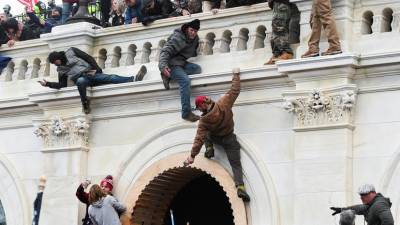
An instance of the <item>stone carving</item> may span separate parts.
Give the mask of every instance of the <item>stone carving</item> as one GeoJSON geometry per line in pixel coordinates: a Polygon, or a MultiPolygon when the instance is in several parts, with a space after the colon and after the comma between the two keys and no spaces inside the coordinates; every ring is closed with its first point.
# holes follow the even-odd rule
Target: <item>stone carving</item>
{"type": "Polygon", "coordinates": [[[71,120],[65,120],[59,117],[54,117],[49,121],[45,122],[37,126],[34,132],[35,136],[42,138],[44,144],[44,148],[52,148],[50,149],[59,148],[63,148],[74,147],[72,148],[81,147],[88,147],[89,125],[87,119],[83,118],[79,118],[71,120]]]}
{"type": "Polygon", "coordinates": [[[308,97],[287,99],[283,106],[285,110],[296,115],[295,124],[298,127],[302,127],[322,125],[326,125],[342,123],[350,123],[356,99],[356,94],[352,91],[348,91],[344,93],[335,94],[329,95],[325,95],[321,92],[315,89],[308,97]]]}

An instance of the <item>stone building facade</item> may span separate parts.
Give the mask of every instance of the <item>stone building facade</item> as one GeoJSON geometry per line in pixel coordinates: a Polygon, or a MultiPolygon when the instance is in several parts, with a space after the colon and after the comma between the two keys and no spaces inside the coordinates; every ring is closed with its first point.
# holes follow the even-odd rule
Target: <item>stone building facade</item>
{"type": "MultiPolygon", "coordinates": [[[[7,225],[26,225],[31,223],[33,204],[40,176],[44,174],[49,179],[44,193],[40,224],[79,225],[85,208],[75,197],[75,191],[80,182],[87,177],[96,183],[108,173],[115,177],[115,196],[127,205],[133,216],[133,224],[163,224],[174,197],[191,182],[202,177],[216,181],[216,186],[224,193],[234,225],[315,225],[338,224],[338,218],[330,215],[329,206],[340,206],[361,203],[356,193],[358,185],[372,183],[393,202],[392,211],[397,225],[400,218],[400,141],[400,69],[400,0],[332,0],[344,53],[340,55],[303,59],[299,56],[307,50],[307,42],[310,35],[309,18],[312,0],[294,0],[301,12],[300,28],[300,43],[292,46],[295,50],[295,59],[281,62],[271,66],[262,65],[272,55],[269,42],[272,14],[266,3],[223,10],[214,15],[210,12],[157,21],[147,28],[139,24],[99,29],[90,24],[83,23],[60,26],[39,39],[17,43],[14,48],[0,47],[0,54],[10,56],[13,60],[0,76],[0,200],[4,209],[7,225]],[[235,131],[240,141],[245,183],[253,201],[245,205],[237,196],[228,161],[223,151],[217,151],[215,159],[209,160],[199,155],[192,167],[182,169],[182,163],[189,153],[197,125],[180,119],[180,99],[176,84],[172,84],[171,90],[164,90],[157,66],[158,54],[172,30],[194,18],[201,19],[199,56],[190,60],[202,65],[203,73],[192,77],[192,95],[208,95],[217,100],[229,88],[232,67],[241,67],[242,91],[234,107],[235,131]],[[92,100],[93,110],[89,116],[82,113],[77,89],[73,86],[59,90],[51,90],[40,86],[36,81],[42,79],[57,80],[56,69],[47,62],[48,52],[62,50],[72,46],[77,47],[93,55],[107,73],[131,75],[142,65],[148,66],[148,74],[142,82],[94,87],[87,91],[92,100]]],[[[321,43],[322,51],[328,46],[324,36],[321,43]]],[[[360,217],[356,224],[364,223],[360,217]]]]}

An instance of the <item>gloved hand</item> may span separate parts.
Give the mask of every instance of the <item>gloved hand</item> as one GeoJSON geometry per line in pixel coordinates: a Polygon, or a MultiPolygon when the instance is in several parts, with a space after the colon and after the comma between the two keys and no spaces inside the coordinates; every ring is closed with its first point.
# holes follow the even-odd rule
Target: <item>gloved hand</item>
{"type": "Polygon", "coordinates": [[[332,213],[332,217],[333,216],[342,212],[343,209],[338,207],[331,207],[329,208],[335,212],[332,213]]]}

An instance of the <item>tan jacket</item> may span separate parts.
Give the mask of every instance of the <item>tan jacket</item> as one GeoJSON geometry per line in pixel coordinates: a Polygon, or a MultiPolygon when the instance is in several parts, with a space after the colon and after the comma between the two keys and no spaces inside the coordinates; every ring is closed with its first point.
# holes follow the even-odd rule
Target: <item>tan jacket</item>
{"type": "Polygon", "coordinates": [[[198,126],[197,132],[191,152],[191,156],[194,157],[199,153],[201,148],[204,143],[204,140],[208,132],[213,136],[225,136],[234,132],[234,125],[232,109],[233,105],[235,101],[239,95],[240,91],[240,77],[237,73],[237,75],[233,75],[231,89],[222,97],[216,102],[210,112],[201,117],[198,126]]]}

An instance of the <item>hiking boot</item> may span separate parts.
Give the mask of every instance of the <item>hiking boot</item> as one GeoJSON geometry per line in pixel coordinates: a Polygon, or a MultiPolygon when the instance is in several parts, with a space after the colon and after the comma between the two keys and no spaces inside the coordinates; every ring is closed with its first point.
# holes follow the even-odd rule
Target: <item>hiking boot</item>
{"type": "Polygon", "coordinates": [[[163,82],[164,88],[167,90],[171,89],[170,88],[169,81],[170,83],[170,78],[165,76],[161,73],[161,77],[163,82]]]}
{"type": "Polygon", "coordinates": [[[275,56],[273,56],[269,59],[270,60],[263,64],[266,65],[271,65],[275,64],[275,63],[277,59],[275,56]]]}
{"type": "Polygon", "coordinates": [[[138,81],[142,81],[144,77],[147,72],[147,70],[146,66],[142,65],[139,70],[136,76],[135,77],[135,82],[138,81]]]}
{"type": "Polygon", "coordinates": [[[237,193],[238,197],[242,199],[244,202],[248,202],[250,201],[250,197],[249,196],[245,190],[245,189],[244,185],[239,185],[237,188],[237,193]]]}
{"type": "Polygon", "coordinates": [[[315,57],[319,56],[319,52],[317,51],[313,51],[309,50],[300,57],[305,58],[315,57]]]}
{"type": "Polygon", "coordinates": [[[341,49],[337,49],[327,48],[329,49],[321,54],[323,56],[333,55],[340,54],[342,53],[341,49]]]}
{"type": "Polygon", "coordinates": [[[188,121],[191,122],[195,122],[200,119],[200,116],[193,114],[195,113],[190,112],[187,116],[183,117],[183,119],[188,121]]]}
{"type": "Polygon", "coordinates": [[[278,60],[286,60],[293,59],[293,54],[285,52],[283,52],[278,58],[278,60]]]}
{"type": "Polygon", "coordinates": [[[204,157],[210,159],[214,157],[214,147],[212,143],[207,145],[206,146],[206,150],[204,154],[204,157]]]}
{"type": "Polygon", "coordinates": [[[90,100],[86,100],[83,104],[82,102],[82,108],[83,106],[82,111],[86,114],[90,114],[91,110],[90,104],[90,100]]]}

